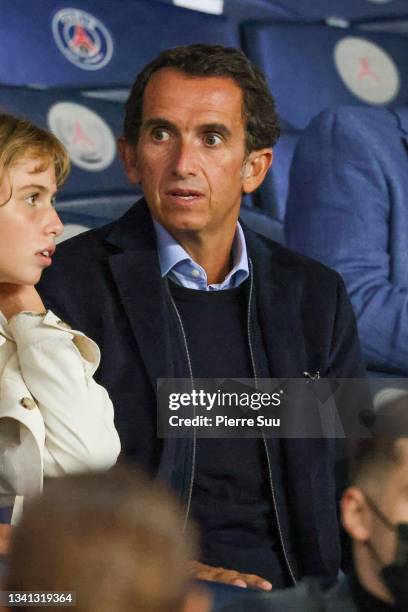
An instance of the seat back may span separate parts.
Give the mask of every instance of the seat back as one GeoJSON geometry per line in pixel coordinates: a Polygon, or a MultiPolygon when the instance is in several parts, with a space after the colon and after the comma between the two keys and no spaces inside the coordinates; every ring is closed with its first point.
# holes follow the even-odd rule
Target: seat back
{"type": "Polygon", "coordinates": [[[244,25],[244,48],[249,58],[265,72],[271,90],[275,97],[280,115],[288,123],[298,129],[304,129],[311,119],[324,109],[339,105],[365,105],[369,104],[397,106],[408,101],[408,38],[397,34],[365,32],[351,28],[344,29],[320,25],[277,23],[244,25]]]}
{"type": "Polygon", "coordinates": [[[116,139],[122,132],[123,104],[87,98],[79,94],[8,87],[0,87],[0,109],[29,119],[39,125],[52,130],[68,149],[72,163],[71,173],[66,183],[57,196],[57,210],[61,212],[61,217],[64,223],[82,224],[86,227],[94,227],[119,216],[135,200],[138,190],[128,182],[117,152],[116,139]]]}
{"type": "Polygon", "coordinates": [[[195,42],[223,44],[233,46],[238,46],[238,32],[236,26],[223,17],[205,14],[165,4],[156,0],[122,0],[115,2],[108,0],[81,0],[79,8],[63,8],[58,0],[42,0],[38,2],[28,2],[24,0],[0,0],[0,82],[12,85],[34,85],[44,87],[104,87],[129,85],[143,66],[166,48],[195,42]]]}
{"type": "Polygon", "coordinates": [[[339,28],[322,25],[281,22],[277,23],[248,23],[243,26],[243,40],[246,53],[265,73],[271,90],[277,102],[277,108],[284,125],[291,126],[284,129],[281,142],[276,147],[274,164],[260,191],[259,201],[261,207],[271,213],[274,218],[282,220],[284,216],[290,165],[298,135],[315,115],[326,108],[341,105],[373,105],[396,106],[408,101],[408,37],[396,34],[361,31],[355,28],[339,28]]]}
{"type": "Polygon", "coordinates": [[[278,0],[269,0],[272,5],[276,4],[284,9],[293,13],[298,20],[323,20],[332,17],[339,17],[350,21],[355,19],[359,19],[387,15],[397,17],[401,14],[407,11],[406,0],[278,0]]]}

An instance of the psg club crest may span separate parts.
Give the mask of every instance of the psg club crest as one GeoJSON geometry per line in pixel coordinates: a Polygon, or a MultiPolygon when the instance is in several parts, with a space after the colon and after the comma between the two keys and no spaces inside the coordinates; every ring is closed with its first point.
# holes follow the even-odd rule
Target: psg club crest
{"type": "Polygon", "coordinates": [[[396,98],[399,92],[401,83],[399,72],[391,56],[382,48],[368,40],[358,37],[346,36],[338,41],[334,49],[334,61],[337,71],[346,87],[358,98],[371,104],[388,104],[396,98]]]}
{"type": "Polygon", "coordinates": [[[65,145],[70,155],[71,161],[80,168],[92,172],[101,171],[108,167],[114,160],[116,153],[116,145],[112,131],[105,121],[91,109],[83,105],[71,102],[58,102],[49,109],[47,119],[48,127],[65,145]]]}
{"type": "Polygon", "coordinates": [[[110,33],[103,23],[92,15],[82,10],[73,8],[66,8],[58,11],[54,16],[52,22],[52,30],[55,42],[63,55],[71,62],[78,67],[84,70],[99,70],[108,64],[112,57],[113,51],[113,41],[110,33]]]}

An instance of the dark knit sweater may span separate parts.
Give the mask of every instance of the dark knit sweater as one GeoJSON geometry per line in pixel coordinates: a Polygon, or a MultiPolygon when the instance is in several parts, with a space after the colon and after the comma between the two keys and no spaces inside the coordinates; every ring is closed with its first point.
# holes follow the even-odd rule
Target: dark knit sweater
{"type": "MultiPolygon", "coordinates": [[[[273,513],[270,485],[263,439],[197,439],[196,468],[192,501],[192,514],[198,523],[202,534],[202,561],[211,565],[234,569],[246,573],[255,573],[271,581],[275,587],[287,586],[288,582],[281,556],[281,550],[273,513]]],[[[246,308],[244,287],[228,290],[209,292],[187,289],[170,282],[170,289],[181,317],[187,340],[194,378],[249,378],[253,376],[246,330],[246,308]]]]}

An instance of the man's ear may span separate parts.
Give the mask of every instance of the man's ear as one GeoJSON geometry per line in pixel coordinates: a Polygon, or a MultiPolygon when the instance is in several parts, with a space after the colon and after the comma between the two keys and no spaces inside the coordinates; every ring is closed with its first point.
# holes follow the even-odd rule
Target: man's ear
{"type": "Polygon", "coordinates": [[[244,193],[250,193],[256,190],[262,183],[272,163],[273,157],[273,152],[271,148],[266,148],[254,151],[250,153],[244,162],[242,172],[242,187],[244,193]]]}
{"type": "Polygon", "coordinates": [[[117,142],[119,154],[121,158],[126,174],[128,178],[131,183],[136,184],[140,182],[140,177],[137,160],[136,145],[130,143],[126,141],[124,137],[119,137],[117,142]]]}
{"type": "Polygon", "coordinates": [[[340,503],[342,522],[345,529],[353,541],[361,543],[365,543],[369,540],[371,533],[371,520],[372,516],[365,499],[363,492],[357,486],[350,486],[344,492],[340,503]]]}

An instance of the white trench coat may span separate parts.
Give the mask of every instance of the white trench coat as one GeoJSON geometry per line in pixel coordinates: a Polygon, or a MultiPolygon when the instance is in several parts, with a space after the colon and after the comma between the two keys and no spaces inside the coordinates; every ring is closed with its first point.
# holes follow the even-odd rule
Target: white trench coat
{"type": "Polygon", "coordinates": [[[23,313],[16,315],[8,322],[0,311],[0,507],[14,506],[12,523],[16,521],[21,510],[22,496],[29,497],[42,492],[43,478],[84,471],[108,469],[114,464],[120,451],[120,441],[113,422],[113,407],[106,390],[95,382],[92,377],[99,364],[100,354],[98,346],[81,332],[73,330],[49,311],[45,316],[23,313]]]}

